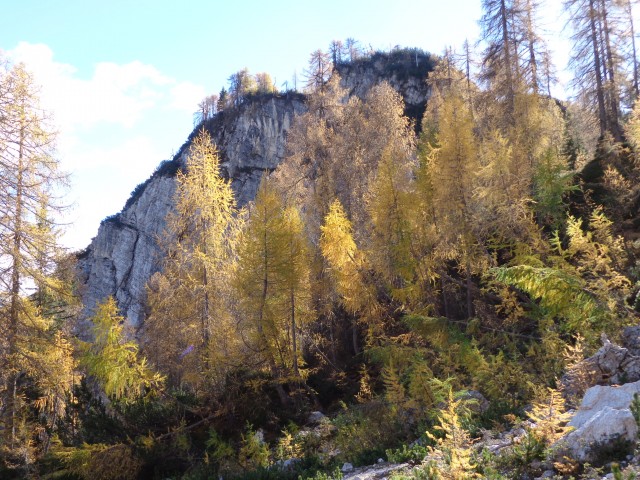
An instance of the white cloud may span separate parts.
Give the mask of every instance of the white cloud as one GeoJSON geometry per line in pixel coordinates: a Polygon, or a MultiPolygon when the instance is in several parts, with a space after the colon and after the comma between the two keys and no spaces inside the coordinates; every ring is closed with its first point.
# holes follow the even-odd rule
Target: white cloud
{"type": "Polygon", "coordinates": [[[53,114],[53,121],[58,132],[58,156],[63,170],[72,173],[72,189],[67,198],[76,206],[66,217],[72,224],[63,238],[64,243],[70,248],[83,248],[96,233],[100,220],[119,211],[135,186],[149,177],[160,161],[168,157],[169,149],[179,147],[191,125],[191,114],[204,96],[204,87],[188,82],[179,81],[162,73],[153,66],[137,61],[121,64],[106,62],[97,63],[89,74],[82,77],[75,66],[55,61],[52,49],[46,45],[23,42],[5,54],[15,62],[24,62],[41,87],[40,96],[43,107],[53,114]]]}
{"type": "Polygon", "coordinates": [[[198,103],[206,96],[206,91],[202,86],[194,84],[190,82],[182,82],[172,88],[171,93],[173,100],[170,105],[173,108],[191,113],[196,112],[198,103]]]}
{"type": "Polygon", "coordinates": [[[68,215],[68,221],[74,225],[64,235],[64,243],[71,248],[79,249],[87,245],[90,238],[96,234],[100,220],[119,211],[123,206],[133,189],[148,178],[162,159],[166,157],[166,152],[162,152],[154,143],[153,139],[145,136],[137,136],[127,139],[118,145],[95,145],[77,144],[65,153],[65,164],[72,167],[72,182],[75,187],[69,198],[76,205],[68,215]]]}
{"type": "Polygon", "coordinates": [[[79,130],[85,130],[103,122],[120,125],[130,128],[140,121],[144,113],[156,107],[162,106],[182,110],[191,103],[191,111],[195,111],[197,103],[204,95],[204,88],[188,82],[180,82],[159,72],[154,66],[135,61],[121,65],[109,62],[97,63],[90,79],[80,79],[74,66],[54,61],[53,51],[46,45],[20,42],[16,48],[8,52],[9,57],[16,61],[24,62],[33,73],[37,82],[42,85],[41,97],[44,107],[52,111],[57,125],[65,133],[74,133],[79,130]]]}
{"type": "Polygon", "coordinates": [[[151,139],[145,136],[133,136],[122,139],[121,143],[111,145],[104,143],[89,145],[82,143],[76,143],[64,149],[64,160],[66,165],[77,174],[94,171],[105,167],[119,174],[126,174],[126,177],[140,178],[149,176],[158,162],[165,156],[167,152],[160,152],[151,139]]]}

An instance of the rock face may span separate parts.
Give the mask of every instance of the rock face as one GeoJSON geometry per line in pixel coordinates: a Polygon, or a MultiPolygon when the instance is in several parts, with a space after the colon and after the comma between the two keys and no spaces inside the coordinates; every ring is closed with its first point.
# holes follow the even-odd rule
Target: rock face
{"type": "Polygon", "coordinates": [[[565,394],[571,397],[581,396],[587,388],[596,385],[612,385],[633,382],[640,380],[640,356],[638,356],[638,346],[640,342],[638,335],[640,334],[639,327],[628,327],[623,334],[623,346],[616,345],[603,336],[602,340],[603,346],[592,356],[584,360],[571,369],[561,380],[565,394]]]}
{"type": "MultiPolygon", "coordinates": [[[[154,175],[139,196],[119,214],[104,220],[99,227],[98,233],[89,246],[78,258],[78,267],[80,280],[84,286],[82,296],[86,311],[85,317],[94,309],[95,305],[111,295],[115,297],[123,315],[127,317],[133,326],[137,326],[143,317],[143,303],[145,296],[145,283],[158,268],[158,248],[157,239],[164,227],[164,219],[171,207],[175,186],[174,176],[154,175]]],[[[84,336],[84,323],[79,324],[79,333],[84,336]]]]}
{"type": "MultiPolygon", "coordinates": [[[[172,207],[176,172],[184,166],[188,147],[198,131],[194,131],[172,160],[163,162],[148,180],[136,188],[120,213],[104,220],[91,244],[78,257],[79,280],[82,286],[82,299],[85,306],[84,318],[88,317],[97,304],[111,294],[115,297],[122,313],[133,327],[139,327],[144,317],[145,285],[152,274],[158,271],[161,259],[157,239],[164,229],[166,216],[172,207]]],[[[239,106],[224,110],[204,124],[219,148],[223,169],[232,182],[237,202],[241,206],[254,199],[263,172],[275,169],[285,156],[286,136],[295,116],[306,111],[305,96],[296,92],[279,95],[264,95],[248,98],[239,106]]],[[[372,86],[387,80],[403,97],[407,105],[406,113],[415,119],[419,118],[424,110],[429,93],[425,79],[434,62],[430,55],[415,50],[395,50],[388,54],[375,54],[371,57],[340,65],[338,69],[343,78],[343,84],[353,95],[364,96],[372,86]]],[[[81,322],[78,329],[81,336],[86,332],[81,322]]]]}
{"type": "Polygon", "coordinates": [[[236,201],[241,206],[252,200],[255,196],[263,172],[275,169],[285,156],[286,135],[292,124],[294,117],[306,111],[305,98],[302,94],[290,94],[281,96],[270,95],[249,100],[237,108],[224,111],[206,123],[206,127],[220,151],[222,164],[228,177],[232,179],[236,201]]]}
{"type": "Polygon", "coordinates": [[[622,335],[622,344],[628,351],[632,356],[640,356],[640,326],[631,326],[624,329],[622,335]]]}
{"type": "Polygon", "coordinates": [[[338,65],[337,69],[342,79],[342,86],[349,90],[350,94],[363,98],[373,86],[384,81],[388,82],[402,96],[405,103],[405,113],[419,124],[431,91],[426,82],[428,74],[434,67],[436,60],[430,54],[417,50],[398,49],[387,53],[377,53],[368,58],[338,65]]]}
{"type": "Polygon", "coordinates": [[[629,407],[635,393],[640,393],[640,381],[616,387],[606,386],[594,386],[587,391],[580,407],[568,425],[574,428],[560,443],[560,451],[568,451],[572,457],[581,462],[595,460],[601,451],[635,443],[638,433],[638,427],[629,407]]]}
{"type": "MultiPolygon", "coordinates": [[[[139,327],[144,316],[145,285],[151,275],[159,269],[160,253],[157,241],[165,226],[165,217],[172,207],[175,188],[175,174],[184,165],[190,142],[195,132],[171,161],[163,162],[146,182],[137,187],[121,212],[102,221],[96,236],[88,247],[78,257],[79,280],[83,286],[82,295],[86,316],[90,315],[95,306],[111,294],[115,297],[122,313],[133,327],[139,327]]],[[[232,181],[238,204],[242,205],[254,198],[262,173],[274,169],[284,157],[286,136],[295,115],[305,111],[304,97],[297,95],[251,98],[239,107],[225,111],[205,124],[220,151],[223,169],[232,181]]],[[[80,335],[84,330],[82,322],[79,326],[80,335]]]]}

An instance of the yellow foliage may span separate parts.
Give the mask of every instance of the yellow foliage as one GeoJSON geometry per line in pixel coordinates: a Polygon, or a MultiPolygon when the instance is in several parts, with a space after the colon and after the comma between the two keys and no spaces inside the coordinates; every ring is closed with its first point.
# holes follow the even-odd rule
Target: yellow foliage
{"type": "Polygon", "coordinates": [[[122,444],[109,446],[102,444],[85,444],[79,447],[63,447],[58,445],[54,446],[53,455],[62,461],[65,468],[60,474],[70,474],[85,480],[101,479],[108,480],[131,480],[136,479],[144,463],[137,457],[130,446],[122,444]]]}
{"type": "MultiPolygon", "coordinates": [[[[583,294],[588,295],[602,311],[601,318],[608,320],[599,327],[613,333],[617,333],[616,327],[628,322],[625,301],[630,291],[631,283],[624,273],[627,257],[623,238],[613,234],[613,224],[603,212],[600,206],[591,213],[589,220],[589,229],[584,231],[582,219],[569,216],[567,220],[567,235],[569,239],[567,248],[563,249],[559,242],[555,242],[555,248],[565,261],[559,265],[565,270],[579,276],[584,285],[583,294]]],[[[588,340],[593,341],[600,332],[588,332],[582,332],[588,336],[588,340]]]]}
{"type": "Polygon", "coordinates": [[[365,403],[369,401],[373,398],[373,392],[371,386],[371,378],[368,372],[368,370],[365,364],[362,364],[360,372],[360,384],[358,393],[356,395],[356,400],[360,403],[365,403]]]}
{"type": "Polygon", "coordinates": [[[167,373],[172,384],[188,385],[197,390],[204,385],[219,387],[236,356],[241,341],[234,333],[234,323],[231,313],[230,279],[238,230],[242,217],[237,215],[231,184],[222,177],[217,150],[207,132],[203,128],[193,141],[188,152],[186,171],[178,171],[175,198],[175,210],[166,217],[167,228],[161,241],[165,254],[161,272],[154,275],[146,286],[150,314],[145,320],[146,348],[151,359],[162,371],[167,373]]]}
{"type": "Polygon", "coordinates": [[[634,148],[634,154],[636,167],[640,166],[640,102],[636,99],[635,103],[628,122],[626,126],[626,130],[627,136],[630,142],[634,148]]]}
{"type": "Polygon", "coordinates": [[[368,328],[368,338],[370,342],[376,337],[375,333],[380,332],[381,326],[379,315],[380,309],[376,297],[375,289],[365,279],[366,262],[364,255],[357,247],[353,237],[352,226],[340,202],[336,199],[331,205],[321,228],[320,249],[329,266],[329,271],[336,284],[336,291],[341,298],[341,302],[350,314],[360,316],[361,320],[368,328]]]}
{"type": "Polygon", "coordinates": [[[296,440],[292,434],[286,430],[282,430],[282,436],[278,440],[278,444],[276,448],[277,456],[280,460],[285,460],[293,458],[301,458],[304,452],[302,447],[296,440]]]}
{"type": "Polygon", "coordinates": [[[283,379],[290,375],[300,378],[302,362],[301,347],[303,327],[315,317],[311,304],[309,248],[303,224],[297,209],[293,207],[285,207],[280,196],[266,176],[261,182],[256,199],[245,228],[241,234],[236,269],[234,273],[233,285],[239,297],[238,305],[244,319],[240,322],[241,333],[250,343],[253,351],[267,364],[277,378],[283,379]]]}
{"type": "Polygon", "coordinates": [[[94,325],[92,331],[94,338],[93,342],[83,345],[84,353],[81,359],[81,365],[85,367],[88,374],[99,380],[107,395],[117,400],[132,401],[157,389],[162,385],[164,378],[149,368],[146,359],[138,357],[138,345],[132,341],[125,341],[122,324],[125,320],[118,315],[116,303],[113,297],[109,297],[106,301],[98,306],[92,320],[94,325]]]}
{"type": "Polygon", "coordinates": [[[539,439],[543,441],[547,446],[552,444],[568,433],[572,429],[566,425],[572,417],[572,413],[567,413],[564,399],[561,393],[557,390],[552,388],[547,388],[547,397],[540,401],[534,402],[531,409],[526,415],[536,424],[532,430],[533,434],[539,439]]]}
{"type": "Polygon", "coordinates": [[[413,301],[416,292],[412,285],[416,280],[416,260],[412,245],[417,241],[415,220],[417,212],[414,192],[410,185],[411,173],[408,162],[404,159],[394,158],[388,150],[383,155],[370,191],[368,202],[373,227],[372,232],[372,246],[369,255],[377,270],[381,272],[391,289],[393,296],[402,302],[413,301]]]}
{"type": "Polygon", "coordinates": [[[563,355],[566,368],[565,376],[567,379],[566,385],[571,385],[571,390],[562,392],[573,402],[580,402],[587,389],[594,385],[598,376],[597,372],[593,364],[585,361],[585,347],[583,338],[579,333],[575,337],[575,345],[566,345],[563,355]]]}
{"type": "Polygon", "coordinates": [[[436,442],[435,452],[442,454],[447,467],[440,472],[444,479],[459,480],[465,480],[473,478],[481,478],[475,470],[475,465],[472,459],[473,450],[470,435],[461,425],[461,416],[466,414],[463,399],[455,399],[452,389],[450,389],[446,407],[439,412],[438,424],[433,428],[444,436],[439,438],[426,431],[427,436],[436,442]]]}
{"type": "Polygon", "coordinates": [[[238,460],[241,466],[246,470],[254,470],[260,467],[267,467],[269,464],[269,447],[263,440],[259,432],[255,432],[252,427],[248,424],[246,431],[242,436],[241,446],[238,456],[238,460]]]}
{"type": "Polygon", "coordinates": [[[383,368],[382,373],[382,378],[385,388],[385,398],[391,407],[392,413],[404,409],[407,400],[406,393],[397,370],[392,363],[383,368]]]}

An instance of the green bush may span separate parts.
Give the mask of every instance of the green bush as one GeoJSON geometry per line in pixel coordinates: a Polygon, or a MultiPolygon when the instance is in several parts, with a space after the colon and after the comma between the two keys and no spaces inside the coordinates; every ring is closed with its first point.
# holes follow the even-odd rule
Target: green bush
{"type": "Polygon", "coordinates": [[[405,474],[393,474],[390,478],[390,480],[440,480],[441,478],[438,466],[435,461],[431,461],[417,468],[416,468],[405,474]]]}
{"type": "Polygon", "coordinates": [[[243,435],[238,459],[241,466],[248,470],[253,470],[259,468],[266,468],[269,464],[269,446],[261,440],[251,425],[247,425],[246,431],[243,435]]]}
{"type": "Polygon", "coordinates": [[[531,464],[534,460],[543,460],[547,448],[543,439],[529,431],[524,436],[520,442],[512,447],[508,452],[502,455],[497,458],[497,464],[501,467],[515,472],[519,478],[526,474],[530,468],[531,464]]]}
{"type": "Polygon", "coordinates": [[[422,462],[428,453],[428,447],[416,444],[412,446],[402,445],[402,447],[398,449],[388,449],[386,453],[388,461],[394,463],[414,462],[417,463],[422,462]]]}
{"type": "Polygon", "coordinates": [[[396,446],[400,443],[402,432],[401,426],[394,421],[395,417],[384,402],[375,400],[366,404],[353,406],[336,417],[333,422],[337,429],[335,444],[336,448],[340,451],[339,460],[347,461],[357,466],[374,463],[378,458],[384,456],[386,449],[396,446]]]}
{"type": "Polygon", "coordinates": [[[317,472],[312,476],[307,476],[299,475],[298,480],[343,480],[343,475],[339,467],[337,467],[330,473],[321,472],[317,472]]]}

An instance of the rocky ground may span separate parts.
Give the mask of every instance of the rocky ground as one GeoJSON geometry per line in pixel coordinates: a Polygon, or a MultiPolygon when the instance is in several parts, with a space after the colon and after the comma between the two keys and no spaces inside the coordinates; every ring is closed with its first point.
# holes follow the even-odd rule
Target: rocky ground
{"type": "MultiPolygon", "coordinates": [[[[568,403],[575,402],[574,408],[567,411],[568,422],[566,432],[556,441],[551,450],[554,454],[545,460],[536,459],[525,467],[527,474],[507,474],[501,478],[544,479],[548,478],[563,479],[571,478],[632,480],[640,477],[640,453],[636,445],[639,437],[638,423],[640,412],[630,408],[635,395],[640,395],[640,326],[625,329],[620,346],[603,337],[603,346],[592,356],[574,366],[562,380],[563,390],[568,396],[568,403]],[[600,466],[588,468],[588,464],[600,466]]],[[[420,466],[409,463],[389,463],[380,459],[376,465],[357,468],[346,462],[341,470],[345,480],[359,480],[388,479],[396,475],[402,478],[429,478],[417,476],[420,466]]],[[[509,431],[499,433],[489,431],[473,446],[478,451],[486,450],[494,458],[508,454],[525,440],[527,434],[539,426],[532,420],[528,420],[509,431]]]]}
{"type": "Polygon", "coordinates": [[[344,480],[377,480],[388,479],[392,474],[396,473],[409,472],[412,468],[410,464],[406,463],[395,464],[386,462],[380,462],[375,465],[357,468],[350,467],[350,464],[345,464],[342,469],[344,473],[344,480]]]}

